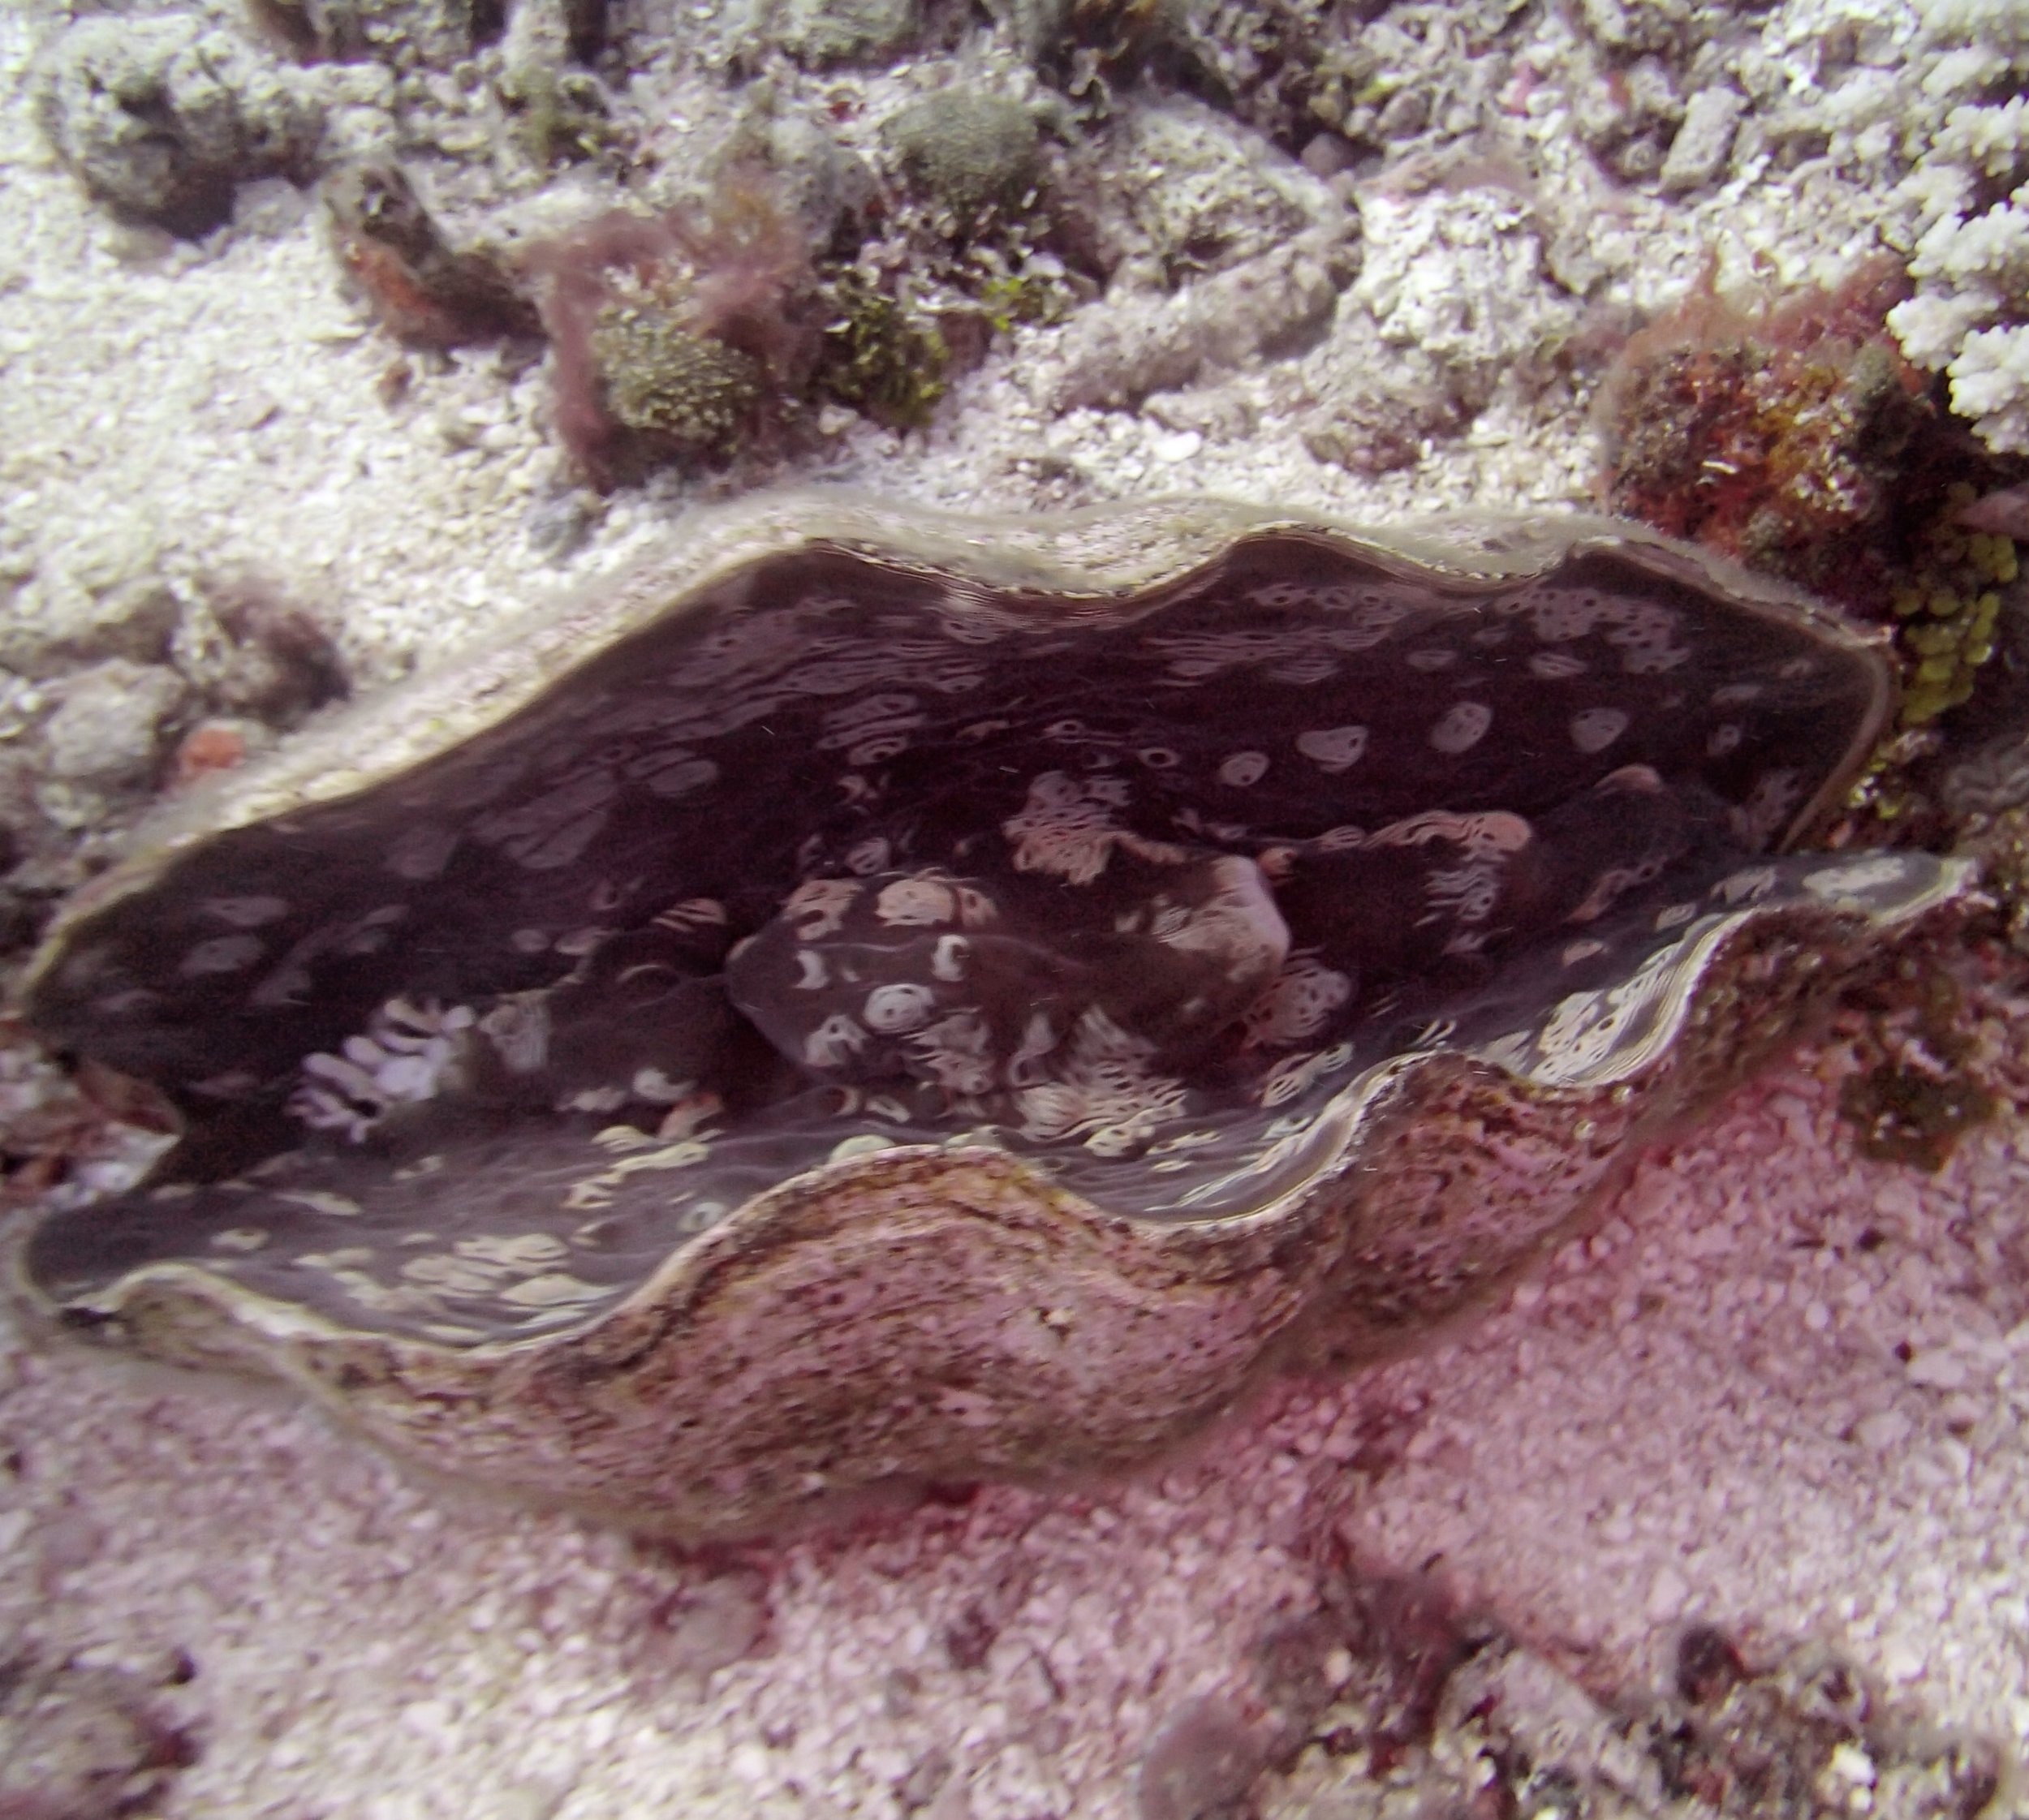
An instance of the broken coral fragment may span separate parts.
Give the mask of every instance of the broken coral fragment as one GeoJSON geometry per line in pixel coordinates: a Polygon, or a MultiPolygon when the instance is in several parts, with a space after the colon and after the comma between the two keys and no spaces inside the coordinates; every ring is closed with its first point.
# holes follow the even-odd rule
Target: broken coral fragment
{"type": "Polygon", "coordinates": [[[484,252],[454,250],[400,166],[387,160],[356,162],[334,172],[324,188],[339,262],[360,288],[387,331],[409,345],[442,350],[493,338],[533,334],[538,326],[535,309],[515,291],[498,262],[484,252]]]}
{"type": "Polygon", "coordinates": [[[1926,37],[1958,45],[1940,61],[1939,73],[1954,63],[1983,98],[1952,107],[1914,170],[1894,192],[1912,215],[1893,239],[1909,253],[1908,273],[1916,291],[1888,313],[1887,324],[1911,364],[1947,375],[1951,408],[1996,454],[2029,452],[2029,322],[2024,322],[2025,280],[2029,275],[2029,104],[2018,92],[2029,63],[2029,39],[2018,8],[1942,4],[1928,8],[1926,37]]]}
{"type": "Polygon", "coordinates": [[[1966,888],[1967,867],[1918,854],[1790,852],[1848,785],[1893,711],[1882,644],[1794,595],[1626,524],[1573,517],[1362,531],[1224,502],[1166,501],[1040,522],[960,520],[845,497],[797,495],[693,521],[677,556],[327,725],[180,807],[67,908],[32,970],[26,1009],[52,1042],[155,1086],[181,1111],[182,1142],[132,1193],[47,1215],[15,1254],[16,1286],[48,1316],[108,1345],[295,1380],[431,1467],[682,1533],[745,1528],[886,1480],[1045,1476],[1140,1460],[1226,1406],[1278,1357],[1372,1356],[1470,1305],[1570,1228],[1649,1133],[1781,1039],[1802,1009],[1966,888]]]}

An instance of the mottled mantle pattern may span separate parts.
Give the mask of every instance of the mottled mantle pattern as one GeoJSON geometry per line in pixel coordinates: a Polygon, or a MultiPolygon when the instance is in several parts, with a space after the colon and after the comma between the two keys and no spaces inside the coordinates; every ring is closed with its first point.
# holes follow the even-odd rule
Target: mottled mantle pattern
{"type": "Polygon", "coordinates": [[[158,1357],[295,1379],[426,1465],[683,1534],[742,1529],[889,1481],[1063,1474],[1142,1459],[1215,1415],[1277,1360],[1372,1357],[1465,1307],[1566,1232],[1661,1122],[1694,1108],[1785,1036],[1823,993],[1964,897],[1967,869],[1921,855],[1794,853],[1866,759],[1893,706],[1880,644],[1811,604],[1618,522],[1559,518],[1361,531],[1217,501],[1171,501],[1030,523],[953,520],[834,496],[794,496],[697,521],[676,555],[300,741],[267,768],[179,809],[66,911],[32,974],[28,1012],[54,1042],[156,1085],[181,1114],[185,1138],[134,1193],[45,1220],[13,1260],[19,1293],[61,1326],[158,1357]]]}

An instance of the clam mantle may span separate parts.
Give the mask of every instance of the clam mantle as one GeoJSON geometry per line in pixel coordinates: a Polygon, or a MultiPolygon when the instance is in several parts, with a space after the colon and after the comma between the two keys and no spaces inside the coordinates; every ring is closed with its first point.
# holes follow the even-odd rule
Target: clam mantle
{"type": "Polygon", "coordinates": [[[1279,1360],[1369,1357],[1424,1332],[1525,1266],[1610,1188],[1638,1142],[1737,1077],[1832,987],[1964,897],[1967,868],[1919,854],[1801,851],[1888,724],[1893,676],[1877,640],[1807,600],[1618,522],[1567,517],[1360,529],[1220,501],[1161,501],[1038,522],[961,520],[838,496],[793,495],[695,520],[674,556],[571,601],[177,807],[62,914],[31,972],[26,1009],[53,1043],[156,1085],[180,1113],[183,1137],[137,1190],[43,1218],[13,1254],[16,1291],[54,1323],[104,1343],[303,1384],[399,1453],[436,1469],[678,1534],[738,1530],[887,1481],[1065,1474],[1139,1461],[1215,1415],[1279,1360]]]}

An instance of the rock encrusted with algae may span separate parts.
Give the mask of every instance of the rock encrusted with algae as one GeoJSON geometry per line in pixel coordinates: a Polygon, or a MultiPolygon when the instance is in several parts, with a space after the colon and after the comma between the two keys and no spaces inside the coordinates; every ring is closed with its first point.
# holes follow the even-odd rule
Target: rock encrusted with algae
{"type": "Polygon", "coordinates": [[[889,136],[903,168],[912,181],[963,226],[970,225],[989,208],[1015,206],[1037,179],[1040,134],[1027,110],[1008,97],[986,92],[940,90],[902,110],[890,123],[889,136]]]}
{"type": "Polygon", "coordinates": [[[1798,597],[1626,524],[1578,518],[1362,531],[1220,502],[1163,502],[1042,523],[962,520],[808,495],[696,522],[674,558],[318,731],[164,821],[67,910],[32,972],[26,1009],[50,1039],[165,1095],[185,1133],[144,1185],[110,1203],[50,1215],[15,1254],[17,1287],[54,1322],[109,1344],[297,1381],[429,1465],[681,1533],[742,1528],[886,1481],[1057,1474],[1137,1461],[1201,1424],[1281,1358],[1372,1357],[1468,1306],[1569,1228],[1657,1123],[1693,1107],[1786,1033],[1803,1007],[1965,893],[1969,868],[1919,854],[1789,853],[1847,787],[1894,708],[1881,643],[1798,597]]]}
{"type": "Polygon", "coordinates": [[[45,60],[39,101],[43,123],[57,153],[94,196],[130,217],[150,222],[179,234],[200,235],[219,226],[230,213],[235,186],[245,179],[276,174],[299,176],[308,170],[323,122],[311,86],[234,32],[213,25],[198,14],[171,11],[152,17],[83,19],[55,40],[45,60]]]}

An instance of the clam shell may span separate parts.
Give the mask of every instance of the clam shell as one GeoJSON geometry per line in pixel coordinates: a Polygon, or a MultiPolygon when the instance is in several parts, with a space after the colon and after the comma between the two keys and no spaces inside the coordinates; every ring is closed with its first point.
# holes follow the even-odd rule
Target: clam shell
{"type": "Polygon", "coordinates": [[[799,494],[696,519],[670,553],[301,737],[263,766],[174,807],[60,916],[30,974],[24,1009],[54,1043],[156,1084],[183,1116],[183,1141],[132,1193],[45,1216],[13,1253],[16,1293],[50,1322],[110,1345],[300,1383],[400,1454],[436,1469],[682,1534],[747,1530],[889,1481],[1061,1477],[1144,1460],[1222,1411],[1279,1361],[1367,1358],[1417,1340],[1523,1269],[1609,1192],[1641,1142],[1735,1079],[1841,983],[1954,913],[1970,869],[1922,854],[1799,850],[1861,768],[1893,708],[1881,641],[1799,596],[1625,523],[1577,516],[1359,528],[1221,501],[1163,501],[1036,522],[957,518],[842,496],[799,494]]]}

